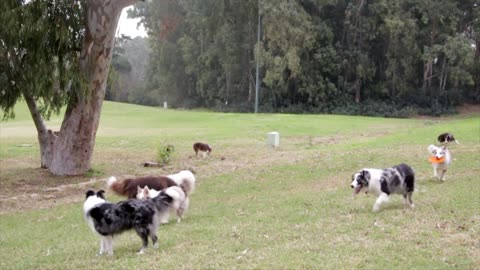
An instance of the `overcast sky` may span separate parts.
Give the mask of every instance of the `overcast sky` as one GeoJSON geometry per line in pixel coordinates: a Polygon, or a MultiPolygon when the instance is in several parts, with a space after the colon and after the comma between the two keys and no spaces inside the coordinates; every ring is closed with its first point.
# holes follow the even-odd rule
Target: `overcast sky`
{"type": "Polygon", "coordinates": [[[125,8],[122,12],[119,22],[117,30],[117,35],[123,34],[128,35],[134,38],[137,36],[146,37],[147,35],[145,29],[141,25],[137,30],[137,24],[139,20],[140,19],[131,19],[127,18],[127,8],[125,8]]]}

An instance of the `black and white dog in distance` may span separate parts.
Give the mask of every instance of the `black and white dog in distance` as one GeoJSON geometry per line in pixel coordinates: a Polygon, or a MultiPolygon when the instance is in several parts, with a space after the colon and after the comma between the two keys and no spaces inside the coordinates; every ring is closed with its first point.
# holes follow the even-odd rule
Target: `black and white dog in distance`
{"type": "Polygon", "coordinates": [[[402,164],[385,169],[377,169],[365,168],[359,171],[352,176],[352,181],[351,186],[354,190],[354,194],[358,194],[363,189],[367,192],[372,193],[378,197],[373,207],[373,211],[378,211],[383,203],[388,202],[391,194],[401,194],[404,198],[405,204],[409,204],[412,209],[414,206],[412,199],[412,195],[414,191],[415,174],[411,167],[402,163],[402,164]]]}
{"type": "Polygon", "coordinates": [[[445,144],[451,143],[452,142],[456,142],[454,143],[459,144],[459,142],[454,138],[453,134],[447,132],[447,133],[440,134],[437,139],[440,143],[445,144]]]}

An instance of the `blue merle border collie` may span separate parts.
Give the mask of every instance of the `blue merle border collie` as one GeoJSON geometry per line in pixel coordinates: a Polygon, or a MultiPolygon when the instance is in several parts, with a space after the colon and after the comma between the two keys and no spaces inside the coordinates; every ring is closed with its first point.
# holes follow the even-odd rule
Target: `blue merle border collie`
{"type": "Polygon", "coordinates": [[[107,253],[113,256],[113,236],[121,233],[127,230],[134,229],[142,240],[143,245],[138,253],[142,254],[148,245],[148,237],[151,238],[153,246],[156,247],[158,239],[156,235],[159,224],[159,218],[164,212],[169,210],[173,200],[171,196],[164,192],[160,192],[160,194],[154,198],[147,200],[143,200],[131,199],[114,204],[105,201],[104,192],[102,189],[96,193],[89,189],[86,193],[86,200],[83,205],[84,215],[90,228],[93,232],[98,233],[101,237],[99,254],[107,253]]]}
{"type": "Polygon", "coordinates": [[[414,191],[414,187],[415,175],[413,169],[409,166],[402,163],[402,164],[385,169],[377,169],[365,168],[359,171],[352,176],[352,181],[351,186],[354,190],[354,194],[358,194],[362,189],[366,189],[366,193],[371,192],[378,197],[373,207],[374,212],[380,210],[381,205],[389,201],[389,196],[392,194],[400,194],[404,196],[405,204],[409,203],[411,208],[415,207],[412,200],[412,195],[414,191]]]}

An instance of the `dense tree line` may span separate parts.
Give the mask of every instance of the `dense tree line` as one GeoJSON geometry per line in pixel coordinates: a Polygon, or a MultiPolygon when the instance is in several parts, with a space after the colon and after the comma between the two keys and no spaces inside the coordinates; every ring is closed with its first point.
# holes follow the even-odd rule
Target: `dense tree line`
{"type": "Polygon", "coordinates": [[[148,104],[149,97],[143,95],[142,88],[144,84],[144,77],[150,51],[147,39],[139,37],[131,38],[128,36],[123,35],[116,38],[116,41],[112,61],[112,68],[109,75],[109,82],[107,88],[105,99],[122,102],[148,104]]]}
{"type": "Polygon", "coordinates": [[[260,93],[261,111],[312,112],[367,114],[402,116],[414,113],[438,114],[467,101],[479,102],[480,98],[480,4],[474,0],[377,0],[373,1],[361,0],[189,0],[159,0],[137,5],[130,15],[142,18],[150,36],[151,51],[144,85],[137,94],[138,102],[153,105],[167,101],[175,107],[206,107],[220,110],[239,111],[252,111],[255,92],[255,62],[258,56],[261,68],[261,89],[260,93]],[[262,39],[258,45],[256,37],[259,11],[262,16],[262,39]]]}

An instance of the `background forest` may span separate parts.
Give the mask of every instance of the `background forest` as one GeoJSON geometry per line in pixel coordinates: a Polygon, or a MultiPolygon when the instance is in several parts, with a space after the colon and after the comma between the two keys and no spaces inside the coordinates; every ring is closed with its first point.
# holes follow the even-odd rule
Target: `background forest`
{"type": "Polygon", "coordinates": [[[337,0],[160,0],[137,4],[128,16],[141,18],[149,34],[148,39],[120,39],[114,65],[117,72],[112,77],[106,99],[149,105],[160,105],[166,100],[170,107],[196,108],[201,107],[221,111],[250,112],[254,110],[256,60],[258,56],[260,67],[260,112],[319,113],[353,114],[404,117],[415,114],[437,115],[454,112],[455,106],[468,102],[480,102],[480,3],[474,0],[378,0],[374,1],[360,0],[347,1],[337,0]],[[261,42],[257,42],[259,12],[261,16],[261,42]]]}

